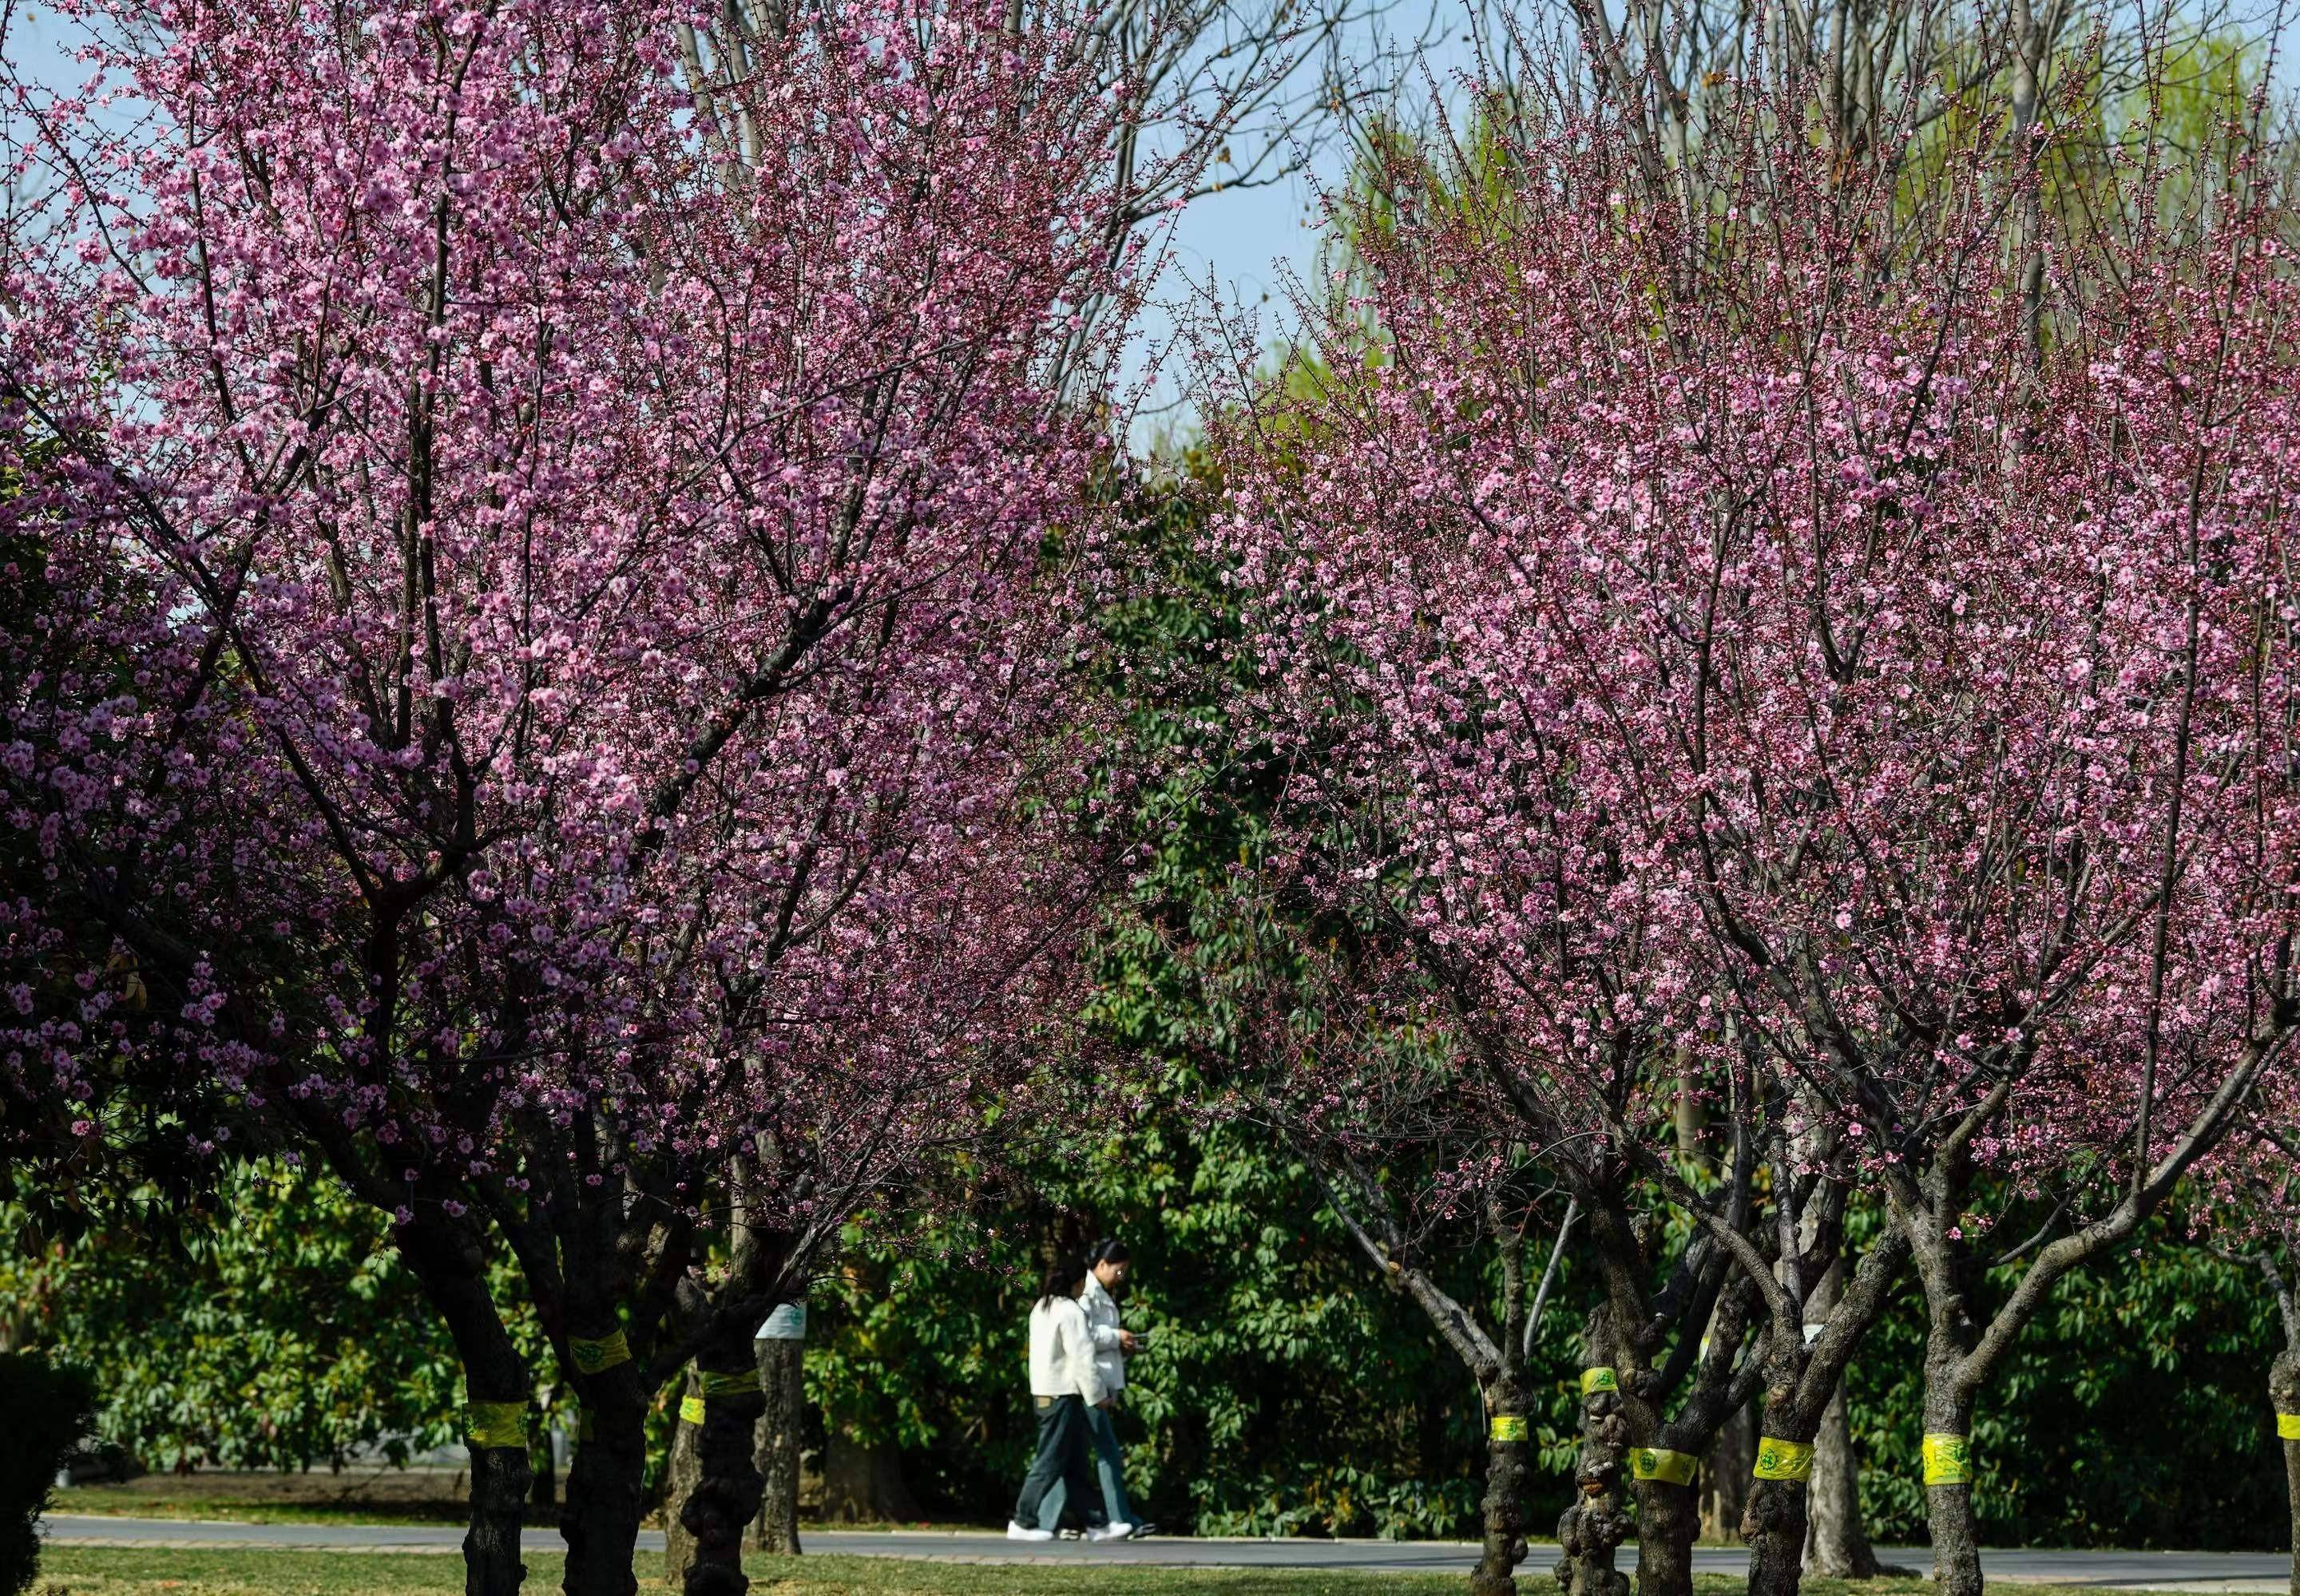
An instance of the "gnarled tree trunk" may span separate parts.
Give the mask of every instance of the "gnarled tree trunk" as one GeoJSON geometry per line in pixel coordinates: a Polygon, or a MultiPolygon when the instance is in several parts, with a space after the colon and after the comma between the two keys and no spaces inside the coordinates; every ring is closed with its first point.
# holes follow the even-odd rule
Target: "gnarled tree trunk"
{"type": "Polygon", "coordinates": [[[2300,1596],[2300,1344],[2288,1347],[2273,1363],[2270,1384],[2272,1404],[2279,1417],[2279,1430],[2288,1481],[2288,1508],[2292,1552],[2290,1584],[2292,1596],[2300,1596]]]}
{"type": "MultiPolygon", "coordinates": [[[[1582,1442],[1576,1466],[1576,1498],[1560,1519],[1558,1532],[1561,1557],[1554,1576],[1567,1596],[1629,1596],[1629,1580],[1614,1567],[1617,1550],[1630,1528],[1624,1509],[1623,1474],[1632,1437],[1617,1385],[1594,1385],[1585,1373],[1582,1405],[1582,1442]]],[[[1584,1334],[1584,1363],[1586,1371],[1611,1370],[1616,1355],[1610,1306],[1602,1304],[1591,1311],[1584,1334]]]]}
{"type": "Polygon", "coordinates": [[[1526,1554],[1525,1492],[1531,1446],[1527,1397],[1516,1372],[1506,1370],[1482,1387],[1488,1419],[1487,1490],[1482,1503],[1482,1542],[1480,1561],[1471,1581],[1472,1596],[1508,1596],[1515,1591],[1514,1567],[1526,1554]]]}
{"type": "Polygon", "coordinates": [[[2277,1302],[2285,1336],[2285,1347],[2272,1363],[2269,1384],[2271,1400],[2287,1475],[2288,1522],[2291,1552],[2290,1596],[2300,1596],[2300,1295],[2279,1267],[2271,1251],[2262,1251],[2256,1259],[2277,1302]]]}
{"type": "Polygon", "coordinates": [[[683,1573],[684,1596],[743,1596],[749,1584],[740,1567],[743,1534],[760,1510],[764,1483],[754,1461],[754,1431],[765,1406],[747,1324],[722,1313],[721,1332],[704,1342],[695,1362],[704,1411],[694,1442],[698,1477],[677,1511],[679,1522],[692,1540],[692,1555],[683,1573]]]}

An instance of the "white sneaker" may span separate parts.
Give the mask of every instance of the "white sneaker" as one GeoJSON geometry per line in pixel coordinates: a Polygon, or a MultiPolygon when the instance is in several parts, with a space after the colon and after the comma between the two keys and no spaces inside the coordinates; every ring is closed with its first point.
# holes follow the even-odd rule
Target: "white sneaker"
{"type": "Polygon", "coordinates": [[[1131,1534],[1133,1526],[1129,1521],[1112,1521],[1103,1525],[1091,1527],[1088,1531],[1087,1539],[1091,1542],[1104,1542],[1127,1539],[1131,1534]]]}
{"type": "Polygon", "coordinates": [[[1010,1520],[1006,1529],[1006,1537],[1010,1540],[1033,1542],[1042,1542],[1054,1540],[1053,1532],[1033,1527],[1025,1527],[1018,1522],[1010,1520]]]}

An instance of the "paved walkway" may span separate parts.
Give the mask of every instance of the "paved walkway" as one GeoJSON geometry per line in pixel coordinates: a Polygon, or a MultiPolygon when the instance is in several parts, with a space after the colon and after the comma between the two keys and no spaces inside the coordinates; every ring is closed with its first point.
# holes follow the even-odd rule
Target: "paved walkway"
{"type": "MultiPolygon", "coordinates": [[[[1173,1537],[1104,1545],[1011,1542],[994,1534],[957,1532],[807,1532],[803,1543],[812,1552],[1071,1566],[1105,1563],[1466,1573],[1476,1559],[1476,1547],[1466,1543],[1173,1537]]],[[[452,1553],[460,1547],[461,1527],[438,1525],[261,1524],[49,1514],[42,1522],[44,1535],[61,1545],[199,1548],[285,1548],[359,1551],[452,1553]]],[[[2126,1552],[2004,1550],[1983,1552],[1984,1571],[1991,1579],[2130,1589],[2272,1592],[2288,1589],[2290,1560],[2282,1553],[2126,1552]]],[[[1746,1551],[1733,1548],[1698,1548],[1695,1553],[1696,1572],[1737,1575],[1746,1571],[1746,1551]]],[[[1918,1549],[1880,1550],[1887,1562],[1929,1572],[1930,1555],[1918,1549]]],[[[529,1528],[522,1535],[526,1549],[541,1553],[561,1549],[555,1531],[529,1528]]],[[[1551,1550],[1537,1545],[1527,1567],[1546,1573],[1551,1550]]],[[[640,1536],[641,1551],[660,1550],[663,1536],[649,1530],[640,1536]]],[[[1624,1567],[1633,1559],[1634,1549],[1623,1548],[1624,1567]]]]}

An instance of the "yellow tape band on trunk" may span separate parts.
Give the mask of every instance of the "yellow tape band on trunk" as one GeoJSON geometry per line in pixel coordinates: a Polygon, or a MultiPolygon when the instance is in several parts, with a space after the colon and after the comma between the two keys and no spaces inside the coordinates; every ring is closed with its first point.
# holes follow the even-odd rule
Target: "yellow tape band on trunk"
{"type": "Polygon", "coordinates": [[[2277,1434],[2280,1440],[2300,1441],[2300,1414],[2279,1412],[2277,1416],[2277,1434]]]}
{"type": "Polygon", "coordinates": [[[715,1373],[699,1370],[702,1392],[706,1397],[727,1397],[751,1394],[762,1394],[755,1370],[738,1373],[715,1373]]]}
{"type": "Polygon", "coordinates": [[[1612,1367],[1601,1366],[1586,1368],[1580,1373],[1580,1393],[1585,1397],[1602,1392],[1618,1392],[1620,1388],[1616,1373],[1612,1367]]]}
{"type": "Polygon", "coordinates": [[[1770,1437],[1761,1437],[1754,1475],[1756,1479],[1804,1482],[1809,1478],[1812,1466],[1813,1450],[1812,1445],[1770,1437]]]}
{"type": "Polygon", "coordinates": [[[569,1344],[571,1358],[579,1372],[587,1376],[596,1375],[631,1359],[623,1332],[618,1330],[605,1337],[595,1340],[571,1337],[569,1344]]]}
{"type": "Polygon", "coordinates": [[[1527,1441],[1529,1435],[1528,1422],[1523,1417],[1501,1415],[1493,1417],[1490,1425],[1490,1437],[1493,1441],[1520,1442],[1527,1441]]]}
{"type": "Polygon", "coordinates": [[[699,1426],[704,1422],[705,1404],[701,1396],[684,1396],[679,1403],[679,1417],[681,1422],[699,1426]]]}
{"type": "Polygon", "coordinates": [[[465,1408],[467,1442],[473,1449],[526,1449],[528,1443],[526,1403],[522,1402],[494,1402],[467,1401],[465,1408]]]}
{"type": "Polygon", "coordinates": [[[1926,1485],[1970,1484],[1972,1476],[1969,1437],[1953,1433],[1928,1433],[1922,1436],[1923,1480],[1926,1485]]]}
{"type": "Polygon", "coordinates": [[[1690,1485],[1695,1481],[1699,1460],[1696,1455],[1665,1449],[1640,1448],[1631,1450],[1630,1458],[1633,1479],[1655,1480],[1680,1485],[1690,1485]]]}

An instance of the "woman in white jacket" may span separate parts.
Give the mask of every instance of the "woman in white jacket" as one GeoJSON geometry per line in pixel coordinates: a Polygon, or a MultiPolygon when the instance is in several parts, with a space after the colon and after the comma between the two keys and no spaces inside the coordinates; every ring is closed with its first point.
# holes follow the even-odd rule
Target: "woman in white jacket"
{"type": "Polygon", "coordinates": [[[1087,1318],[1077,1300],[1088,1276],[1085,1262],[1073,1253],[1058,1256],[1048,1269],[1029,1319],[1029,1378],[1038,1424],[1038,1448],[1006,1533],[1011,1540],[1048,1541],[1054,1533],[1037,1527],[1041,1500],[1057,1478],[1064,1480],[1066,1495],[1086,1521],[1089,1540],[1118,1540],[1130,1534],[1132,1525],[1108,1522],[1088,1452],[1088,1411],[1104,1406],[1111,1397],[1096,1366],[1096,1350],[1087,1318]]]}

